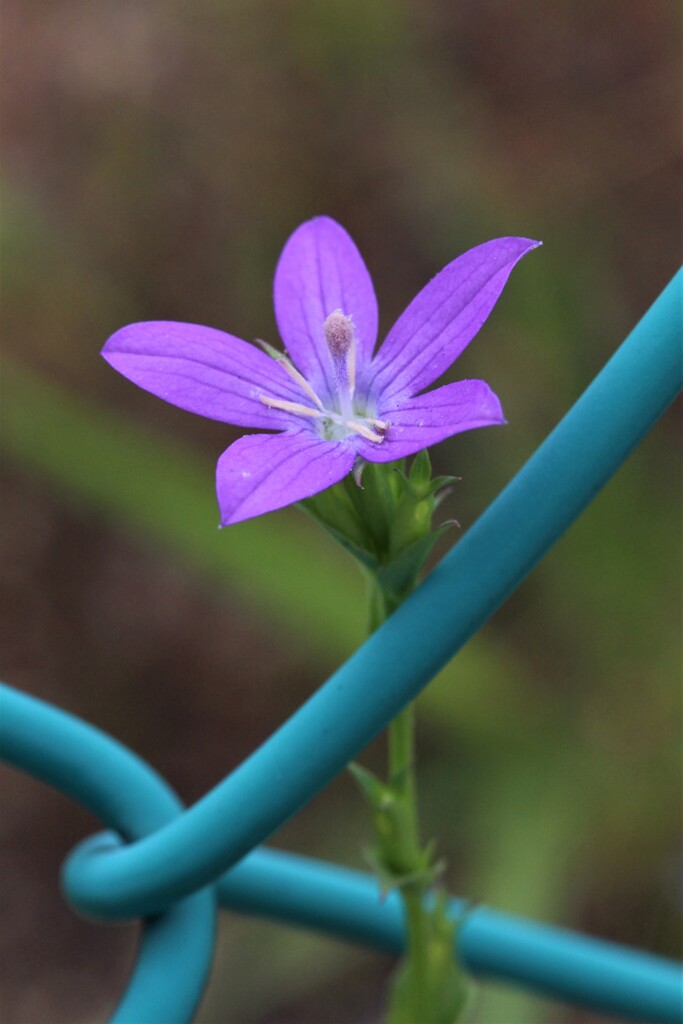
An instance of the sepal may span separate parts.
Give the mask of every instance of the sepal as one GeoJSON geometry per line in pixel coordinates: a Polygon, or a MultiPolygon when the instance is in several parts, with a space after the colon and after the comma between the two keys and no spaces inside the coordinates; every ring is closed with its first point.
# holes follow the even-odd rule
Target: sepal
{"type": "Polygon", "coordinates": [[[374,571],[381,565],[376,549],[373,535],[359,514],[342,485],[337,485],[299,503],[301,508],[305,511],[356,559],[364,568],[374,571]]]}
{"type": "Polygon", "coordinates": [[[353,475],[341,483],[300,503],[301,507],[356,559],[386,596],[386,611],[391,612],[414,587],[435,543],[453,521],[432,529],[433,513],[457,477],[446,476],[432,477],[429,455],[426,450],[416,454],[407,473],[404,460],[391,464],[359,462],[353,475]]]}

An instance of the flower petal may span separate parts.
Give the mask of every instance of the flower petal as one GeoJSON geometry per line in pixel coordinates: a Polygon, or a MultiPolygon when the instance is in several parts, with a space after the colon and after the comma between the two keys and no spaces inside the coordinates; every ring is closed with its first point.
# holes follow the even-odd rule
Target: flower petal
{"type": "Polygon", "coordinates": [[[104,346],[101,354],[117,370],[140,387],[183,409],[213,419],[244,427],[283,428],[299,421],[293,415],[265,406],[258,396],[264,394],[287,400],[309,404],[309,400],[277,361],[247,342],[216,329],[190,324],[171,322],[143,322],[128,326],[115,333],[104,346]]]}
{"type": "Polygon", "coordinates": [[[516,261],[542,243],[523,238],[505,237],[487,242],[467,252],[449,264],[426,285],[395,323],[374,360],[366,386],[376,396],[414,395],[435,381],[455,360],[474,337],[492,310],[516,261]]]}
{"type": "Polygon", "coordinates": [[[322,388],[329,394],[334,390],[334,377],[323,331],[323,323],[330,313],[340,309],[353,319],[356,329],[357,353],[357,369],[362,370],[371,357],[377,334],[378,316],[377,303],[371,278],[357,247],[346,231],[330,217],[317,217],[301,225],[288,239],[277,265],[274,283],[274,301],[276,318],[283,342],[296,366],[317,390],[322,388]]]}
{"type": "Polygon", "coordinates": [[[287,431],[277,434],[258,434],[245,436],[231,445],[219,459],[216,474],[217,495],[221,514],[221,525],[225,526],[275,510],[313,495],[337,483],[351,471],[356,457],[356,442],[326,441],[307,431],[287,431]]]}
{"type": "Polygon", "coordinates": [[[465,380],[446,385],[407,401],[394,411],[380,410],[381,418],[389,420],[391,424],[381,444],[363,440],[358,446],[358,454],[369,462],[387,462],[406,457],[460,432],[481,427],[503,424],[505,420],[499,399],[483,380],[465,380]]]}

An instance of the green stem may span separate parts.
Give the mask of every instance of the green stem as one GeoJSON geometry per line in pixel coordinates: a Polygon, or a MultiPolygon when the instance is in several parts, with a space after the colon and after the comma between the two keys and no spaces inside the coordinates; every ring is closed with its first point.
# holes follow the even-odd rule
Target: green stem
{"type": "Polygon", "coordinates": [[[388,726],[388,749],[389,781],[400,800],[404,813],[401,818],[402,826],[400,844],[403,854],[400,858],[406,871],[413,871],[420,852],[419,821],[417,805],[417,791],[414,764],[414,704],[409,704],[388,726]]]}
{"type": "MultiPolygon", "coordinates": [[[[454,1024],[460,1015],[466,990],[465,980],[454,954],[455,923],[448,917],[445,902],[434,888],[439,869],[433,860],[434,844],[421,845],[414,760],[414,706],[407,706],[388,727],[388,778],[386,782],[356,763],[349,769],[372,809],[376,840],[368,852],[383,891],[396,890],[403,903],[406,938],[406,952],[392,982],[387,1024],[454,1024]]],[[[358,560],[369,584],[369,633],[375,633],[413,590],[440,530],[431,531],[431,520],[443,479],[432,479],[428,455],[425,451],[416,457],[407,477],[404,464],[365,464],[361,481],[349,476],[326,495],[308,500],[308,509],[358,560]]]]}
{"type": "Polygon", "coordinates": [[[424,883],[407,883],[401,890],[406,915],[407,937],[407,958],[412,970],[413,990],[413,1002],[412,1011],[416,1022],[432,1023],[432,1009],[430,1005],[429,950],[429,919],[423,905],[425,890],[424,883]]]}
{"type": "MultiPolygon", "coordinates": [[[[388,726],[388,765],[389,783],[398,799],[401,812],[395,818],[395,829],[392,839],[392,868],[397,876],[404,875],[406,880],[399,888],[405,911],[407,937],[405,967],[410,973],[411,983],[408,988],[411,1014],[417,1024],[431,1024],[433,1009],[430,1004],[429,947],[431,929],[429,911],[424,907],[429,886],[426,878],[419,877],[424,868],[420,838],[415,769],[415,705],[410,703],[388,726]]],[[[373,579],[370,594],[370,632],[375,631],[395,609],[395,604],[373,579]]]]}
{"type": "MultiPolygon", "coordinates": [[[[414,704],[410,704],[389,724],[388,732],[389,779],[401,801],[403,810],[401,834],[396,836],[397,868],[401,868],[408,874],[419,870],[421,851],[415,770],[415,715],[414,704]]],[[[412,976],[413,1011],[416,1021],[428,1022],[430,1018],[429,995],[429,919],[423,903],[428,889],[425,881],[418,878],[401,886],[400,891],[405,910],[407,934],[407,956],[412,976]]]]}
{"type": "Polygon", "coordinates": [[[414,765],[414,705],[410,704],[391,722],[388,728],[388,753],[390,778],[396,778],[410,772],[414,765]]]}

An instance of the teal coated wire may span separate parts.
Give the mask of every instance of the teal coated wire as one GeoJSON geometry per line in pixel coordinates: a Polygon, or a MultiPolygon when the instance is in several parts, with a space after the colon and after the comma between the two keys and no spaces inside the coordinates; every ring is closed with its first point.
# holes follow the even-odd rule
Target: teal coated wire
{"type": "Polygon", "coordinates": [[[78,846],[67,861],[62,878],[66,894],[75,906],[96,917],[122,918],[155,912],[216,878],[279,827],[343,769],[431,679],[493,613],[578,516],[679,392],[683,379],[680,348],[682,271],[678,273],[582,396],[507,487],[414,594],[262,747],[188,811],[146,839],[103,854],[97,837],[78,846]]]}
{"type": "MultiPolygon", "coordinates": [[[[460,924],[455,943],[462,964],[473,973],[654,1024],[680,1024],[683,976],[677,966],[661,959],[456,900],[450,900],[450,912],[460,924]]],[[[76,799],[132,840],[180,812],[180,804],[170,788],[145,762],[99,730],[36,699],[0,685],[1,732],[0,752],[5,760],[76,799]]],[[[216,892],[221,904],[244,913],[263,915],[399,954],[404,942],[403,909],[395,891],[381,900],[377,880],[368,874],[277,851],[257,849],[218,880],[216,892]]],[[[131,982],[112,1019],[112,1024],[187,1024],[204,986],[213,948],[213,900],[206,890],[179,903],[173,910],[146,923],[141,950],[131,982]]],[[[105,848],[121,842],[113,833],[101,836],[105,848]]]]}
{"type": "MultiPolygon", "coordinates": [[[[5,686],[0,686],[0,754],[8,763],[44,781],[74,799],[132,842],[165,825],[182,811],[182,805],[167,783],[131,751],[94,727],[43,702],[5,686]]],[[[213,955],[216,914],[215,889],[202,889],[144,924],[134,970],[123,996],[110,1020],[114,1024],[186,1024],[192,1019],[208,978],[213,955]]],[[[111,838],[104,833],[103,846],[111,838]]]]}
{"type": "MultiPolygon", "coordinates": [[[[652,1024],[680,1024],[683,1020],[683,972],[678,964],[648,954],[492,910],[484,906],[470,906],[463,900],[450,900],[450,913],[459,924],[455,941],[459,960],[471,973],[548,994],[553,997],[652,1024]]],[[[316,929],[397,954],[402,951],[404,939],[404,911],[396,891],[379,900],[378,882],[373,876],[290,854],[263,849],[251,854],[218,880],[219,903],[248,914],[257,914],[316,929]]]]}

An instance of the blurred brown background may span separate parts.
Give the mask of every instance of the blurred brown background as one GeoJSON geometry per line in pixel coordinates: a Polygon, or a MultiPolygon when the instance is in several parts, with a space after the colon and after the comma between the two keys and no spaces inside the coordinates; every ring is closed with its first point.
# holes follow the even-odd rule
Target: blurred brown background
{"type": "MultiPolygon", "coordinates": [[[[446,508],[466,529],[539,444],[671,277],[680,260],[680,9],[675,1],[350,0],[146,2],[7,0],[4,18],[4,333],[8,362],[2,474],[2,674],[7,681],[90,719],[142,753],[191,803],[225,775],[307,696],[363,637],[362,579],[296,509],[217,533],[212,463],[237,433],[164,405],[116,376],[97,355],[108,334],[133,319],[179,319],[276,340],[270,293],[278,251],[298,222],[323,211],[341,220],[358,242],[376,282],[384,329],[435,271],[470,245],[504,233],[542,238],[546,245],[516,271],[494,315],[450,377],[484,376],[502,398],[510,426],[454,438],[433,453],[438,469],[464,477],[446,508]]],[[[421,781],[426,833],[440,837],[451,890],[508,910],[677,956],[683,890],[677,858],[681,814],[679,592],[680,450],[672,413],[664,419],[565,539],[420,700],[421,781]]],[[[98,826],[87,814],[39,784],[7,771],[2,774],[4,916],[2,1018],[8,1024],[89,1024],[106,1018],[124,984],[134,951],[136,930],[83,923],[62,904],[57,885],[58,866],[73,844],[98,826]]],[[[226,914],[200,1024],[370,1024],[380,1019],[388,959],[331,941],[226,914]]],[[[349,781],[343,777],[275,837],[275,844],[359,866],[369,821],[349,781]]],[[[475,1024],[591,1024],[598,1016],[484,985],[471,1018],[475,1024]]],[[[381,765],[379,743],[363,759],[381,765]]]]}

